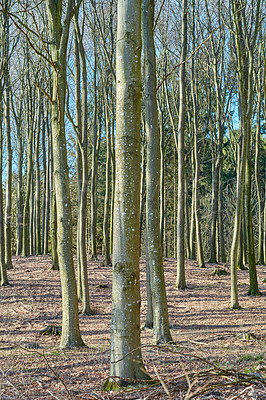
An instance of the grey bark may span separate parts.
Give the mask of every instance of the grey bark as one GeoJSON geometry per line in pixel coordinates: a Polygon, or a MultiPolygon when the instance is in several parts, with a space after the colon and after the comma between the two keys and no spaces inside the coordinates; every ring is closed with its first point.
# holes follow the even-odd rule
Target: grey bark
{"type": "Polygon", "coordinates": [[[105,121],[106,143],[106,156],[105,187],[104,212],[103,232],[104,242],[104,247],[105,265],[111,265],[110,244],[110,210],[111,188],[111,128],[110,113],[108,107],[108,88],[106,85],[105,90],[105,121]]]}
{"type": "MultiPolygon", "coordinates": [[[[6,267],[5,260],[5,249],[4,236],[3,201],[3,196],[2,173],[3,150],[3,131],[2,127],[3,115],[3,86],[1,70],[0,71],[0,285],[5,286],[9,284],[8,280],[6,267]]],[[[0,31],[1,38],[2,38],[3,32],[0,31]]],[[[0,46],[0,54],[1,56],[2,50],[0,46]]]]}
{"type": "Polygon", "coordinates": [[[105,388],[112,389],[115,381],[122,385],[128,385],[132,379],[149,379],[143,364],[140,345],[140,287],[139,264],[139,232],[140,210],[140,133],[141,111],[141,67],[140,63],[141,51],[141,0],[118,0],[116,71],[117,102],[116,111],[116,178],[114,208],[114,237],[113,260],[112,306],[111,329],[111,360],[110,377],[116,377],[106,381],[105,388]]]}
{"type": "MultiPolygon", "coordinates": [[[[10,96],[11,96],[9,64],[8,60],[9,56],[9,17],[4,14],[5,45],[5,56],[7,61],[4,75],[5,87],[5,125],[6,147],[6,192],[5,209],[4,220],[5,242],[5,263],[7,269],[13,268],[12,264],[12,260],[11,237],[11,224],[12,202],[12,157],[11,136],[11,132],[10,113],[11,105],[10,96]]],[[[9,6],[9,2],[7,0],[5,3],[5,7],[8,11],[9,6]]]]}
{"type": "Polygon", "coordinates": [[[53,148],[54,180],[54,187],[56,194],[58,256],[62,293],[62,331],[60,348],[77,347],[84,345],[80,334],[78,314],[78,305],[77,290],[73,259],[72,244],[72,222],[68,172],[65,127],[64,115],[65,111],[66,89],[66,64],[67,46],[71,19],[74,13],[74,1],[70,0],[66,1],[64,19],[62,22],[63,12],[63,7],[62,0],[46,0],[46,5],[49,24],[51,47],[51,53],[53,65],[53,87],[51,112],[53,148]]]}
{"type": "Polygon", "coordinates": [[[88,180],[88,156],[87,152],[88,146],[88,128],[87,123],[88,119],[87,92],[87,78],[86,57],[78,22],[78,17],[76,12],[75,19],[75,28],[78,47],[81,61],[82,81],[82,101],[80,109],[81,115],[81,132],[78,132],[79,138],[78,142],[79,144],[79,150],[81,169],[80,173],[81,183],[79,188],[80,192],[79,197],[78,220],[78,246],[79,244],[78,253],[78,268],[80,271],[81,295],[82,305],[82,314],[91,315],[92,311],[90,305],[87,262],[87,242],[86,238],[87,222],[87,202],[88,180]]]}
{"type": "MultiPolygon", "coordinates": [[[[177,270],[176,287],[179,289],[186,289],[185,268],[185,260],[184,237],[184,228],[185,224],[184,215],[184,208],[185,204],[184,191],[185,190],[184,181],[185,172],[184,165],[184,146],[185,124],[186,113],[185,100],[185,94],[186,86],[185,82],[186,70],[186,66],[184,62],[180,67],[179,86],[179,112],[178,135],[178,192],[177,215],[177,270]]],[[[182,0],[182,33],[181,56],[180,62],[182,62],[186,59],[187,51],[187,0],[182,0]]]]}
{"type": "MultiPolygon", "coordinates": [[[[195,173],[194,189],[195,223],[196,232],[197,250],[197,258],[199,267],[205,267],[203,251],[202,238],[201,231],[200,208],[199,180],[200,178],[200,157],[199,146],[200,136],[198,128],[198,111],[197,88],[195,82],[196,81],[194,61],[194,58],[192,58],[191,65],[191,82],[192,80],[191,88],[191,92],[193,108],[193,117],[194,139],[194,151],[195,173]]],[[[193,47],[195,42],[195,9],[194,11],[195,2],[193,1],[193,38],[193,47]]]]}
{"type": "Polygon", "coordinates": [[[150,275],[150,283],[152,298],[153,320],[153,342],[156,344],[172,341],[169,326],[168,311],[164,276],[162,246],[160,234],[160,206],[159,202],[160,188],[160,135],[158,123],[158,119],[156,95],[156,70],[155,51],[153,35],[154,11],[154,0],[142,0],[142,30],[143,42],[144,64],[144,95],[145,117],[145,126],[147,145],[146,187],[146,235],[148,258],[148,264],[150,275]]]}

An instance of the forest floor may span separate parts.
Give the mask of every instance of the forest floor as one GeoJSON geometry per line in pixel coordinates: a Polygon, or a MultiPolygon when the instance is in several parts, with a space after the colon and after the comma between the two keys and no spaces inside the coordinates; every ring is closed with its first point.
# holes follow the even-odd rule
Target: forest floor
{"type": "MultiPolygon", "coordinates": [[[[229,310],[230,286],[230,276],[212,276],[215,265],[209,263],[205,269],[199,269],[194,261],[186,262],[186,276],[188,288],[183,291],[178,291],[174,288],[176,273],[176,264],[174,259],[168,259],[164,262],[169,309],[169,317],[172,328],[171,332],[175,345],[156,347],[152,346],[152,331],[142,330],[141,335],[143,358],[147,370],[153,378],[158,379],[159,384],[147,388],[133,387],[117,392],[102,392],[101,387],[109,373],[109,355],[111,300],[111,268],[103,266],[103,259],[88,262],[91,305],[96,314],[91,316],[80,316],[80,326],[83,339],[87,346],[78,350],[59,350],[60,336],[43,335],[39,333],[48,325],[61,325],[61,295],[59,273],[51,270],[51,259],[48,255],[39,257],[13,257],[14,269],[7,271],[11,286],[0,288],[0,400],[22,399],[72,400],[91,399],[214,399],[218,400],[253,399],[266,399],[266,284],[264,280],[266,276],[266,268],[258,266],[258,276],[259,286],[263,296],[259,297],[250,297],[246,295],[248,290],[248,271],[239,271],[239,299],[242,310],[229,310]]],[[[141,324],[145,323],[146,306],[145,289],[145,260],[141,258],[141,293],[142,297],[141,324]]]]}

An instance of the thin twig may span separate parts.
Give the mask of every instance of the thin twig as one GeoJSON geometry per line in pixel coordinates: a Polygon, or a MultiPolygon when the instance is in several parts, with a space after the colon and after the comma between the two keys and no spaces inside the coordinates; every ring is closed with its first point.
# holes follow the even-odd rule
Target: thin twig
{"type": "Polygon", "coordinates": [[[208,37],[202,42],[200,44],[189,56],[189,57],[185,59],[185,60],[178,64],[174,66],[174,68],[168,73],[166,75],[159,85],[158,84],[157,91],[159,90],[159,89],[170,75],[179,67],[184,64],[188,62],[203,45],[208,41],[209,41],[212,36],[217,29],[214,29],[208,37]]]}
{"type": "Polygon", "coordinates": [[[69,398],[72,400],[74,400],[74,399],[71,394],[64,381],[63,380],[50,365],[45,354],[38,351],[34,349],[35,350],[31,350],[24,347],[18,344],[15,344],[15,346],[20,348],[29,353],[38,354],[36,355],[42,356],[47,366],[52,372],[57,379],[61,382],[65,389],[67,393],[69,398]]]}
{"type": "Polygon", "coordinates": [[[234,396],[230,399],[228,400],[235,400],[237,399],[249,390],[251,390],[249,389],[253,387],[251,386],[249,386],[246,388],[237,395],[234,396]]]}
{"type": "Polygon", "coordinates": [[[165,383],[160,376],[158,372],[156,366],[154,369],[156,375],[162,386],[164,390],[168,396],[170,400],[172,400],[172,396],[171,396],[169,391],[168,388],[165,383]]]}

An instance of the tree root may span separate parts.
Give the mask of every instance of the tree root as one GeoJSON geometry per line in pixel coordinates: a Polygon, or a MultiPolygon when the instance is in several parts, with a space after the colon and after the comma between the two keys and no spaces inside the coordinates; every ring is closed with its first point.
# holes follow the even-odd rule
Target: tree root
{"type": "Polygon", "coordinates": [[[49,325],[49,326],[39,332],[40,334],[45,335],[60,336],[62,332],[62,327],[60,326],[53,325],[49,325]]]}

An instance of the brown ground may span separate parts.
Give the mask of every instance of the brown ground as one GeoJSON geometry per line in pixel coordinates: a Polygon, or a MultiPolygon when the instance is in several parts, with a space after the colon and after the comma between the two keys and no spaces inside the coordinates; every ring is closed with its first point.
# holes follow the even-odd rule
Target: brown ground
{"type": "MultiPolygon", "coordinates": [[[[40,331],[49,325],[61,325],[61,302],[59,273],[50,270],[51,260],[49,256],[13,258],[14,269],[8,271],[9,279],[12,286],[0,288],[0,400],[19,399],[76,399],[187,399],[191,398],[202,399],[266,399],[266,354],[266,305],[264,296],[255,298],[246,296],[248,285],[248,271],[239,271],[239,296],[242,309],[235,311],[229,310],[230,276],[212,277],[213,265],[208,264],[206,269],[199,269],[193,261],[186,264],[188,289],[184,291],[178,291],[174,288],[175,278],[175,259],[166,259],[165,268],[170,322],[173,326],[172,335],[176,345],[165,348],[150,347],[152,335],[150,330],[142,331],[143,357],[148,371],[154,378],[158,378],[167,385],[164,390],[162,383],[147,389],[129,389],[125,392],[107,393],[101,391],[101,387],[109,372],[109,351],[111,296],[111,269],[104,266],[102,260],[89,263],[89,280],[92,306],[95,312],[94,316],[80,316],[80,322],[82,335],[87,347],[76,351],[59,351],[59,337],[40,335],[40,331]]],[[[141,259],[142,325],[145,321],[145,265],[141,259]]],[[[262,293],[266,295],[265,268],[258,267],[259,286],[262,293]]]]}

